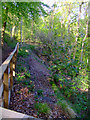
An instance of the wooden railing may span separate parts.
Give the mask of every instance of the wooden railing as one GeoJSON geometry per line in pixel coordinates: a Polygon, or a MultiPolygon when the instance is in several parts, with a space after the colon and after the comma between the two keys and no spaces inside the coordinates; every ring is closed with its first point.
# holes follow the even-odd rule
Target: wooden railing
{"type": "Polygon", "coordinates": [[[11,54],[9,56],[2,64],[0,67],[0,106],[3,107],[8,108],[10,102],[10,98],[11,92],[13,89],[13,77],[15,77],[15,72],[16,62],[17,54],[19,46],[19,44],[18,42],[15,48],[11,54]]]}

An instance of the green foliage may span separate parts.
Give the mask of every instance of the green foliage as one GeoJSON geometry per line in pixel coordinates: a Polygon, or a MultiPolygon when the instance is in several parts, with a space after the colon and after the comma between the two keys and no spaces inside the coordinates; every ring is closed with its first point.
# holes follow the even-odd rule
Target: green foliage
{"type": "MultiPolygon", "coordinates": [[[[22,74],[23,73],[19,73],[15,74],[17,75],[17,78],[16,78],[18,82],[21,82],[26,85],[30,84],[30,81],[27,79],[30,78],[31,75],[30,74],[27,70],[27,73],[26,71],[22,74]]],[[[22,70],[22,72],[23,72],[23,71],[22,70]]]]}
{"type": "Polygon", "coordinates": [[[33,93],[35,86],[33,81],[30,81],[27,87],[28,87],[29,91],[32,91],[33,93]]]}
{"type": "Polygon", "coordinates": [[[27,57],[27,56],[29,53],[25,50],[21,48],[20,48],[18,52],[18,57],[27,57]]]}
{"type": "Polygon", "coordinates": [[[53,83],[52,87],[58,100],[57,103],[57,105],[61,107],[67,114],[68,112],[68,107],[72,109],[73,111],[74,108],[72,106],[71,101],[67,100],[64,94],[62,94],[61,90],[54,84],[53,83]]]}
{"type": "Polygon", "coordinates": [[[87,109],[87,100],[88,102],[87,97],[87,92],[84,91],[88,89],[88,82],[85,81],[88,81],[87,77],[85,76],[82,77],[80,76],[77,77],[72,80],[68,80],[65,78],[61,76],[60,77],[60,85],[59,89],[53,82],[52,87],[58,99],[58,103],[62,108],[66,110],[65,107],[67,106],[66,102],[62,102],[65,101],[67,99],[68,104],[72,107],[70,108],[73,108],[75,112],[79,114],[81,117],[81,114],[80,114],[82,110],[84,112],[83,117],[86,113],[87,109]],[[80,90],[81,89],[83,90],[80,90]]]}
{"type": "Polygon", "coordinates": [[[44,95],[43,94],[43,90],[42,89],[38,89],[40,90],[37,90],[37,94],[40,96],[44,95]]]}
{"type": "MultiPolygon", "coordinates": [[[[88,80],[87,70],[88,58],[88,43],[87,36],[85,40],[84,39],[84,38],[87,34],[86,27],[87,29],[87,22],[88,20],[87,11],[85,11],[84,18],[80,18],[79,9],[80,2],[72,4],[67,2],[64,7],[63,3],[62,2],[59,10],[57,7],[58,6],[54,4],[52,10],[48,11],[49,14],[47,14],[43,7],[45,6],[48,7],[47,5],[41,2],[3,2],[2,5],[2,26],[5,20],[6,22],[6,30],[8,31],[9,35],[5,35],[4,38],[5,42],[12,47],[15,46],[16,42],[14,39],[10,40],[11,30],[14,26],[18,26],[18,28],[16,28],[16,33],[15,37],[17,37],[19,42],[20,38],[20,22],[22,17],[23,19],[22,34],[24,42],[30,42],[30,44],[19,49],[18,56],[20,58],[26,57],[29,55],[28,50],[30,49],[35,51],[36,46],[40,48],[40,49],[37,48],[39,55],[37,56],[42,56],[42,55],[46,56],[50,69],[52,73],[50,83],[52,86],[57,97],[60,98],[61,94],[59,96],[58,92],[58,88],[59,88],[64,97],[71,102],[76,110],[79,114],[82,110],[84,113],[87,109],[86,102],[87,104],[87,98],[88,80]],[[58,86],[59,87],[55,86],[54,81],[58,86]],[[31,45],[33,43],[36,45],[31,45]]],[[[23,84],[27,85],[31,92],[32,91],[34,90],[34,84],[30,82],[30,73],[25,70],[22,66],[23,62],[19,64],[17,68],[18,68],[19,72],[25,72],[22,74],[18,74],[17,77],[17,81],[22,81],[23,84]]],[[[59,103],[62,107],[64,110],[66,106],[65,103],[61,103],[61,99],[59,99],[59,103]]],[[[83,3],[85,4],[81,6],[81,8],[86,9],[87,7],[87,3],[83,3]]],[[[42,90],[38,90],[38,95],[43,95],[43,91],[42,90]]],[[[62,99],[64,99],[63,96],[62,99]]]]}
{"type": "Polygon", "coordinates": [[[89,80],[88,79],[88,75],[83,76],[85,75],[80,75],[78,76],[72,80],[72,81],[74,87],[79,89],[82,88],[82,90],[88,89],[89,85],[88,84],[89,80]]]}
{"type": "Polygon", "coordinates": [[[22,49],[25,51],[26,50],[27,51],[31,49],[32,50],[34,50],[36,46],[37,45],[33,45],[27,44],[23,46],[22,45],[22,49]]]}
{"type": "Polygon", "coordinates": [[[24,79],[20,82],[24,85],[29,85],[29,81],[26,79],[24,79]]]}
{"type": "Polygon", "coordinates": [[[58,74],[54,74],[53,77],[54,81],[58,82],[59,80],[59,75],[58,74]]]}
{"type": "Polygon", "coordinates": [[[54,81],[52,80],[50,80],[50,84],[53,85],[54,83],[54,81]]]}
{"type": "Polygon", "coordinates": [[[25,78],[30,78],[31,76],[29,72],[25,72],[25,74],[24,72],[25,78]]]}
{"type": "Polygon", "coordinates": [[[8,46],[13,49],[15,48],[16,44],[18,41],[15,39],[13,38],[12,40],[11,38],[7,32],[6,32],[4,36],[4,42],[7,43],[8,46]]]}
{"type": "Polygon", "coordinates": [[[17,81],[19,82],[23,80],[24,78],[25,80],[25,75],[21,75],[21,73],[16,74],[17,76],[17,81]]]}
{"type": "Polygon", "coordinates": [[[59,78],[58,73],[62,73],[60,74],[64,75],[72,76],[70,77],[72,78],[78,75],[79,73],[79,66],[78,61],[71,61],[70,64],[67,60],[64,62],[62,62],[59,60],[55,61],[53,61],[53,64],[55,65],[51,66],[51,68],[52,72],[56,75],[53,75],[53,77],[57,76],[57,81],[59,78]]]}
{"type": "Polygon", "coordinates": [[[33,50],[35,49],[35,46],[34,45],[30,45],[30,49],[33,50]]]}
{"type": "Polygon", "coordinates": [[[39,110],[37,111],[43,114],[47,114],[46,115],[50,114],[50,109],[48,105],[46,104],[48,103],[36,103],[35,105],[35,109],[39,110]]]}
{"type": "MultiPolygon", "coordinates": [[[[21,40],[20,36],[21,37],[20,25],[21,19],[23,19],[22,22],[23,20],[22,31],[23,31],[22,34],[22,39],[24,40],[25,38],[29,38],[30,40],[30,35],[31,33],[28,34],[26,33],[30,31],[28,30],[33,27],[31,26],[30,25],[31,21],[34,21],[32,22],[37,23],[38,19],[39,19],[40,15],[46,16],[48,15],[46,11],[45,11],[43,7],[45,7],[49,8],[50,7],[42,2],[17,2],[13,1],[15,2],[2,2],[2,25],[3,27],[5,22],[6,24],[5,23],[4,33],[6,29],[7,30],[10,32],[10,36],[14,35],[15,38],[16,36],[19,42],[21,40]],[[15,29],[13,29],[13,26],[15,26],[15,29]],[[29,25],[29,29],[28,28],[29,25]],[[26,34],[24,34],[25,32],[26,34]]],[[[3,35],[2,38],[4,35],[3,33],[3,35]]]]}
{"type": "Polygon", "coordinates": [[[21,71],[19,72],[25,72],[26,70],[26,68],[21,66],[20,69],[21,71]]]}
{"type": "Polygon", "coordinates": [[[57,103],[58,107],[59,106],[64,110],[66,110],[67,106],[68,108],[68,103],[67,105],[66,101],[59,100],[57,103]]]}
{"type": "MultiPolygon", "coordinates": [[[[18,72],[22,73],[20,72],[25,72],[26,70],[26,68],[21,66],[20,62],[19,65],[18,63],[16,67],[18,70],[18,72]]],[[[23,64],[23,63],[22,62],[22,64],[23,64]]]]}
{"type": "Polygon", "coordinates": [[[17,91],[18,94],[21,94],[21,91],[17,91]]]}
{"type": "Polygon", "coordinates": [[[22,99],[23,102],[27,101],[23,99],[22,99]]]}
{"type": "MultiPolygon", "coordinates": [[[[42,2],[3,2],[2,4],[3,8],[2,6],[3,16],[3,23],[6,17],[7,17],[5,13],[6,11],[5,7],[8,8],[9,8],[8,11],[10,13],[13,15],[16,15],[14,16],[18,17],[19,21],[22,16],[23,16],[25,20],[29,20],[28,19],[30,13],[31,17],[33,20],[38,19],[38,18],[40,14],[47,15],[46,11],[43,9],[43,6],[50,7],[42,2]]],[[[9,20],[7,21],[11,20],[9,15],[7,20],[9,20]]]]}

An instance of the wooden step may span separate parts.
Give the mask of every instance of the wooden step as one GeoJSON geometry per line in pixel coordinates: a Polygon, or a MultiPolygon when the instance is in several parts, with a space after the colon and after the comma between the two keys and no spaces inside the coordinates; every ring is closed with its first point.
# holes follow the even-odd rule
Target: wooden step
{"type": "Polygon", "coordinates": [[[6,118],[9,120],[9,118],[14,118],[15,119],[16,117],[16,120],[21,120],[19,119],[24,120],[25,119],[26,120],[30,120],[28,119],[33,120],[31,119],[37,120],[41,120],[38,118],[34,118],[36,117],[31,116],[21,113],[11,110],[1,107],[0,108],[0,120],[2,119],[2,120],[6,118]]]}

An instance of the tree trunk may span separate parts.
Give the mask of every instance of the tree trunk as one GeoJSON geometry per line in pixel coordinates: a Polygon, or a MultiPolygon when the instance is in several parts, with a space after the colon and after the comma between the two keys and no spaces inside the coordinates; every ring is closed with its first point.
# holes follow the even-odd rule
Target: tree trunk
{"type": "Polygon", "coordinates": [[[22,43],[22,16],[21,18],[21,45],[22,43]]]}
{"type": "MultiPolygon", "coordinates": [[[[65,43],[63,39],[63,31],[61,30],[61,39],[64,50],[65,50],[65,43]]],[[[61,29],[63,29],[64,27],[64,18],[61,22],[61,29]]]]}
{"type": "Polygon", "coordinates": [[[12,38],[12,26],[11,28],[11,40],[12,38]]]}
{"type": "Polygon", "coordinates": [[[8,12],[8,8],[6,8],[6,13],[5,18],[2,29],[1,36],[1,44],[3,47],[4,37],[6,27],[6,24],[8,12]]]}
{"type": "Polygon", "coordinates": [[[33,42],[33,25],[34,23],[32,19],[31,28],[31,39],[33,42]]]}
{"type": "Polygon", "coordinates": [[[77,42],[79,35],[79,28],[80,22],[81,10],[83,2],[80,4],[79,10],[79,14],[78,21],[77,32],[75,42],[75,47],[73,57],[73,61],[75,58],[76,52],[77,42]]]}
{"type": "Polygon", "coordinates": [[[3,46],[4,37],[6,25],[6,23],[5,21],[2,28],[1,37],[1,45],[3,46]]]}
{"type": "Polygon", "coordinates": [[[83,54],[84,42],[87,36],[88,30],[88,23],[87,21],[86,33],[86,34],[82,42],[81,54],[81,58],[80,62],[82,62],[83,54]]]}
{"type": "Polygon", "coordinates": [[[15,33],[15,27],[17,26],[13,26],[12,33],[12,37],[14,37],[15,33]]]}
{"type": "Polygon", "coordinates": [[[25,29],[24,31],[24,42],[25,44],[26,34],[25,29]]]}
{"type": "MultiPolygon", "coordinates": [[[[82,42],[81,55],[80,62],[82,62],[83,58],[83,54],[84,42],[87,36],[89,31],[88,30],[88,20],[87,22],[86,29],[86,33],[84,39],[83,38],[82,42]]],[[[87,12],[88,6],[87,6],[85,14],[85,16],[87,16],[87,12]]]]}
{"type": "Polygon", "coordinates": [[[15,33],[15,27],[14,25],[11,29],[11,39],[14,37],[15,33]]]}
{"type": "Polygon", "coordinates": [[[16,27],[16,31],[15,35],[18,36],[19,27],[17,25],[16,27]]]}
{"type": "MultiPolygon", "coordinates": [[[[68,43],[70,40],[70,16],[71,10],[71,6],[72,5],[68,4],[69,6],[68,17],[69,15],[68,24],[68,43]]],[[[71,51],[69,47],[68,46],[69,52],[69,59],[71,55],[71,51]]],[[[70,45],[69,44],[69,46],[70,46],[70,45]]]]}
{"type": "Polygon", "coordinates": [[[14,39],[15,39],[17,28],[17,26],[15,26],[14,35],[14,39]]]}

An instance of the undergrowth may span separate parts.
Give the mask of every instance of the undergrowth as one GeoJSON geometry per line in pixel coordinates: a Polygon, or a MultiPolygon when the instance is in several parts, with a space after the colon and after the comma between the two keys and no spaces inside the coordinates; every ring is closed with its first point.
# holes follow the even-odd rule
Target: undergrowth
{"type": "MultiPolygon", "coordinates": [[[[67,109],[69,105],[79,116],[83,118],[85,115],[87,111],[87,91],[86,91],[88,88],[88,75],[86,73],[85,68],[80,70],[79,71],[79,67],[77,61],[69,64],[65,65],[59,61],[55,62],[52,62],[54,63],[50,66],[49,70],[51,70],[52,75],[51,73],[50,84],[51,84],[54,91],[58,99],[57,104],[60,105],[63,110],[67,112],[68,111],[67,109]],[[75,66],[76,63],[76,68],[75,66]],[[72,71],[71,73],[69,72],[72,71]]],[[[18,76],[17,80],[22,82],[24,85],[28,85],[27,86],[30,91],[34,91],[34,87],[35,87],[33,82],[30,83],[30,80],[26,80],[30,78],[30,73],[23,67],[19,64],[18,70],[23,73],[24,71],[24,74],[20,77],[18,76]]],[[[48,115],[49,111],[48,106],[45,104],[41,103],[36,103],[35,107],[38,111],[39,112],[44,114],[47,113],[48,115]],[[42,105],[42,109],[41,107],[42,105]]],[[[34,49],[34,47],[31,47],[29,44],[28,47],[23,47],[19,49],[19,52],[18,57],[27,57],[29,53],[28,52],[29,49],[34,49]]],[[[41,96],[43,95],[43,91],[42,90],[38,90],[37,92],[39,96],[41,96]]],[[[24,61],[21,62],[24,63],[24,61]]],[[[37,102],[37,98],[36,101],[37,102]]]]}
{"type": "Polygon", "coordinates": [[[48,103],[36,103],[35,105],[35,109],[39,111],[37,112],[44,114],[48,114],[46,115],[50,114],[50,109],[48,105],[46,104],[48,103]]]}
{"type": "MultiPolygon", "coordinates": [[[[61,93],[65,98],[66,100],[70,102],[72,107],[76,113],[83,118],[87,113],[87,91],[89,86],[88,85],[88,75],[86,73],[85,69],[83,69],[79,70],[79,73],[76,77],[77,71],[76,72],[74,71],[72,75],[73,75],[73,77],[69,75],[66,71],[66,73],[64,73],[65,71],[62,72],[62,68],[63,69],[60,63],[60,65],[58,64],[54,64],[56,65],[51,66],[50,70],[52,71],[52,76],[50,78],[50,84],[53,86],[55,84],[57,85],[61,93]]],[[[62,108],[66,108],[66,105],[64,104],[61,103],[63,102],[58,102],[61,104],[62,108]]],[[[56,92],[57,95],[57,91],[54,87],[54,91],[56,92]]],[[[71,70],[72,72],[72,68],[70,68],[71,70]]]]}
{"type": "Polygon", "coordinates": [[[11,39],[10,35],[6,32],[4,36],[4,42],[6,42],[9,47],[13,49],[15,48],[17,42],[18,42],[16,38],[13,38],[11,39]]]}

